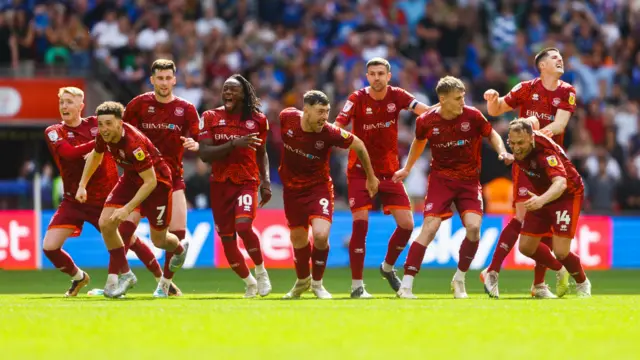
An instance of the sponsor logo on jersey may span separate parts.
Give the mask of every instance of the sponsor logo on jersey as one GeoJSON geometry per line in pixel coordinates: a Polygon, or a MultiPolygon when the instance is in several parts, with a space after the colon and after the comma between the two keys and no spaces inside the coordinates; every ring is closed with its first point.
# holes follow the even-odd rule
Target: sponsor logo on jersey
{"type": "Polygon", "coordinates": [[[154,130],[171,130],[182,131],[182,126],[180,125],[165,123],[142,123],[141,126],[143,129],[154,130]]]}
{"type": "Polygon", "coordinates": [[[320,160],[320,157],[317,156],[312,154],[308,154],[301,150],[297,148],[293,148],[290,144],[284,143],[284,147],[285,149],[294,153],[302,156],[310,160],[320,160]]]}
{"type": "Polygon", "coordinates": [[[373,124],[364,124],[362,129],[366,131],[370,130],[377,129],[389,128],[396,123],[396,120],[390,120],[392,121],[380,122],[373,124]]]}

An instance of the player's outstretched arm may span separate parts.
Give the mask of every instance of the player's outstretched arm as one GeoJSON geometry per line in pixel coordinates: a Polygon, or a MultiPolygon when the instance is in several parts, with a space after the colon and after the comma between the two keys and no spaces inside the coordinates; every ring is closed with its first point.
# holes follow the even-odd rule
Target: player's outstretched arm
{"type": "Polygon", "coordinates": [[[64,159],[71,160],[79,159],[88,154],[95,148],[95,140],[90,141],[86,143],[75,146],[72,145],[65,140],[58,146],[58,152],[60,156],[64,159]]]}
{"type": "Polygon", "coordinates": [[[419,159],[425,148],[427,144],[428,140],[426,139],[422,140],[414,138],[413,142],[412,142],[407,160],[405,166],[394,174],[392,178],[392,182],[400,182],[404,180],[408,175],[418,159],[419,159]]]}
{"type": "Polygon", "coordinates": [[[432,106],[431,107],[423,103],[419,102],[418,101],[413,111],[418,116],[428,111],[430,108],[439,106],[439,103],[432,106]]]}
{"type": "Polygon", "coordinates": [[[493,89],[488,89],[484,94],[484,98],[487,102],[487,112],[492,116],[499,116],[505,113],[513,110],[513,108],[507,104],[503,97],[499,97],[499,93],[493,89]]]}
{"type": "Polygon", "coordinates": [[[199,141],[199,145],[198,156],[204,161],[210,163],[213,161],[223,159],[236,148],[250,148],[255,150],[262,145],[262,139],[258,138],[259,133],[254,133],[235,139],[233,139],[221,145],[214,145],[212,139],[203,139],[199,141]]]}
{"type": "Polygon", "coordinates": [[[81,202],[85,202],[87,198],[86,187],[89,181],[101,163],[104,155],[103,153],[99,153],[94,150],[92,150],[89,154],[86,161],[81,178],[79,184],[78,190],[76,195],[76,199],[81,202]]]}
{"type": "Polygon", "coordinates": [[[499,161],[504,161],[506,165],[510,165],[514,160],[513,155],[508,153],[505,147],[502,137],[494,130],[492,130],[490,135],[489,140],[494,150],[498,155],[499,161]]]}
{"type": "Polygon", "coordinates": [[[548,125],[541,130],[544,134],[546,130],[552,132],[552,135],[556,135],[564,133],[565,130],[571,116],[571,112],[562,109],[558,109],[555,116],[554,120],[548,125]]]}
{"type": "Polygon", "coordinates": [[[377,193],[378,189],[379,181],[375,175],[371,162],[369,155],[363,142],[358,137],[354,136],[354,140],[350,146],[349,149],[354,151],[358,157],[362,165],[365,172],[367,178],[366,181],[367,190],[369,191],[369,195],[372,197],[377,193]]]}

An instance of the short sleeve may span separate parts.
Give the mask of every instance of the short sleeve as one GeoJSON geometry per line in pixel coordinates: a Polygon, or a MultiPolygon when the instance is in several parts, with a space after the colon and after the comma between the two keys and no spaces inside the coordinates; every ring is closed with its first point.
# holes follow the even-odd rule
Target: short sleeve
{"type": "Polygon", "coordinates": [[[428,135],[428,119],[429,113],[424,113],[418,117],[416,121],[415,132],[415,136],[417,140],[423,140],[427,139],[428,135]]]}
{"type": "Polygon", "coordinates": [[[398,88],[397,91],[396,89],[400,108],[403,109],[411,110],[415,108],[418,102],[415,98],[415,96],[403,89],[398,88]]]}
{"type": "Polygon", "coordinates": [[[136,127],[138,127],[138,117],[137,110],[138,102],[139,104],[138,98],[133,98],[127,105],[123,114],[123,121],[132,125],[136,127]]]}
{"type": "Polygon", "coordinates": [[[354,92],[349,96],[344,105],[342,109],[336,118],[335,122],[347,127],[351,121],[351,118],[354,116],[358,94],[354,92]]]}
{"type": "Polygon", "coordinates": [[[212,139],[211,129],[211,125],[213,120],[214,115],[212,111],[206,111],[202,114],[202,118],[199,122],[199,128],[198,141],[206,140],[208,139],[212,139]]]}
{"type": "Polygon", "coordinates": [[[504,101],[512,108],[516,108],[522,105],[526,101],[528,91],[529,83],[524,82],[520,82],[512,88],[510,92],[504,97],[504,101]]]}
{"type": "Polygon", "coordinates": [[[264,114],[259,114],[260,120],[259,122],[260,126],[259,137],[262,141],[263,145],[266,144],[269,128],[269,124],[268,120],[264,114]]]}
{"type": "Polygon", "coordinates": [[[577,101],[575,88],[572,86],[567,88],[563,95],[557,108],[567,111],[571,113],[574,113],[576,109],[576,103],[577,101]]]}
{"type": "Polygon", "coordinates": [[[45,137],[47,142],[52,148],[56,148],[57,147],[62,143],[63,137],[56,126],[49,126],[45,131],[45,137]]]}
{"type": "Polygon", "coordinates": [[[199,136],[200,130],[200,123],[201,121],[199,116],[197,110],[193,104],[189,103],[187,107],[186,114],[186,118],[188,125],[189,131],[188,135],[196,141],[197,141],[199,136]]]}
{"type": "Polygon", "coordinates": [[[153,162],[148,149],[146,145],[142,141],[138,141],[134,146],[136,147],[128,150],[129,154],[133,157],[131,161],[136,172],[140,173],[152,167],[153,166],[153,162]]]}
{"type": "Polygon", "coordinates": [[[491,134],[493,129],[491,124],[479,110],[475,109],[476,116],[475,116],[480,132],[480,133],[483,137],[487,137],[491,134]]]}
{"type": "Polygon", "coordinates": [[[329,141],[332,146],[340,147],[345,149],[350,147],[354,140],[354,135],[346,130],[338,128],[339,127],[331,126],[327,125],[329,136],[329,141]]]}

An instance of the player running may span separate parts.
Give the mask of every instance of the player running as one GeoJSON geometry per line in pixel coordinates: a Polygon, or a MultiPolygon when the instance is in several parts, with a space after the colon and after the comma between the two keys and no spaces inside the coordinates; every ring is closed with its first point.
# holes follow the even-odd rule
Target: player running
{"type": "MultiPolygon", "coordinates": [[[[385,215],[392,214],[397,226],[388,243],[388,250],[384,261],[379,268],[381,273],[395,291],[399,291],[400,281],[393,266],[409,240],[414,226],[410,202],[403,184],[391,181],[394,172],[399,169],[398,148],[398,119],[400,111],[409,110],[419,115],[428,110],[428,106],[417,101],[412,95],[403,89],[387,85],[391,78],[390,65],[388,61],[382,58],[374,58],[366,63],[366,76],[370,86],[356,91],[349,96],[335,123],[338,127],[345,128],[352,121],[352,132],[363,141],[372,159],[372,165],[376,175],[380,180],[379,195],[385,215]]],[[[370,294],[365,291],[363,280],[363,272],[365,256],[365,241],[368,230],[368,215],[373,202],[367,191],[364,171],[356,153],[352,150],[349,155],[348,176],[348,197],[353,219],[351,239],[349,245],[349,253],[352,276],[351,298],[372,298],[370,294]]]]}
{"type": "Polygon", "coordinates": [[[259,294],[263,296],[270,294],[272,287],[264,263],[258,235],[254,232],[252,223],[256,215],[258,184],[261,198],[260,207],[267,203],[271,197],[268,157],[266,151],[266,140],[269,127],[268,120],[259,108],[260,102],[253,87],[244,77],[236,74],[227,79],[223,85],[222,96],[223,106],[203,112],[203,127],[201,131],[199,157],[212,165],[210,201],[217,232],[221,238],[225,255],[232,269],[246,284],[245,298],[252,298],[259,294]],[[236,234],[241,237],[248,253],[255,265],[255,278],[253,277],[237,244],[236,234]]]}
{"type": "Polygon", "coordinates": [[[519,251],[541,264],[557,272],[558,281],[556,291],[558,297],[564,296],[568,290],[568,274],[575,278],[577,297],[587,297],[591,296],[591,285],[585,274],[579,257],[569,249],[576,230],[584,195],[584,187],[581,177],[560,146],[540,132],[534,131],[530,122],[525,119],[518,119],[511,122],[509,128],[509,142],[519,171],[528,178],[532,188],[529,192],[530,198],[522,204],[527,210],[520,234],[519,251]],[[552,236],[554,258],[548,246],[540,241],[543,236],[552,236]]]}
{"type": "MultiPolygon", "coordinates": [[[[573,86],[559,79],[564,74],[564,65],[562,57],[557,48],[545,48],[534,57],[536,66],[540,72],[540,77],[535,79],[518,83],[505,97],[499,97],[498,92],[492,89],[486,91],[484,97],[487,102],[488,113],[492,116],[498,116],[519,107],[519,116],[523,118],[536,117],[539,121],[542,133],[549,136],[553,136],[553,140],[560,146],[564,146],[564,132],[570,118],[576,107],[576,92],[573,86]]],[[[502,263],[517,241],[526,212],[524,204],[530,197],[529,192],[533,191],[529,179],[519,171],[518,165],[514,165],[512,169],[515,215],[503,230],[498,241],[490,266],[481,272],[481,279],[490,297],[499,297],[498,278],[502,263]]],[[[546,267],[537,264],[534,270],[534,280],[531,291],[532,296],[539,298],[556,298],[545,283],[546,267]]],[[[543,242],[551,247],[551,237],[543,237],[543,242]]]]}
{"type": "MultiPolygon", "coordinates": [[[[72,284],[64,296],[77,296],[80,290],[90,282],[89,275],[77,267],[68,253],[60,248],[69,237],[75,237],[81,234],[84,222],[88,222],[99,230],[99,219],[106,198],[119,179],[115,162],[110,155],[105,156],[103,162],[96,170],[96,175],[87,185],[87,190],[91,195],[84,204],[79,202],[73,197],[77,190],[85,163],[84,157],[95,147],[95,139],[98,134],[98,124],[95,116],[82,119],[81,114],[84,107],[84,91],[75,87],[64,87],[59,90],[59,109],[62,122],[48,127],[45,131],[48,146],[62,177],[65,190],[63,200],[52,218],[44,238],[43,245],[44,253],[54,266],[72,277],[72,284]]],[[[158,279],[162,274],[160,267],[150,248],[143,241],[136,241],[132,244],[126,244],[158,279]]]]}
{"type": "Polygon", "coordinates": [[[401,286],[397,294],[401,298],[417,298],[412,292],[413,281],[420,269],[427,247],[434,238],[441,222],[453,216],[450,204],[454,203],[466,230],[466,236],[460,245],[458,267],[451,283],[454,298],[467,298],[465,283],[465,276],[478,249],[482,216],[482,193],[479,179],[481,162],[481,145],[483,137],[488,138],[493,148],[499,155],[499,159],[510,165],[513,158],[506,150],[502,139],[478,109],[464,105],[465,86],[462,81],[454,77],[447,76],[439,80],[435,90],[440,100],[440,105],[419,116],[416,123],[415,137],[405,167],[397,171],[393,177],[393,182],[399,182],[406,178],[428,142],[432,152],[431,171],[428,182],[428,192],[425,199],[424,220],[420,233],[410,247],[407,259],[404,266],[405,270],[401,286]]]}
{"type": "Polygon", "coordinates": [[[331,295],[323,286],[322,279],[329,251],[328,239],[331,226],[334,203],[333,183],[329,173],[329,159],[331,147],[349,148],[356,153],[366,177],[364,181],[368,197],[374,196],[378,190],[379,181],[376,177],[364,143],[356,136],[327,122],[330,108],[329,100],[325,94],[319,91],[313,90],[304,94],[304,104],[303,111],[293,108],[286,108],[280,114],[281,132],[284,148],[279,169],[279,173],[283,183],[284,211],[291,231],[290,236],[294,251],[294,257],[297,280],[293,288],[283,298],[298,298],[310,288],[319,299],[331,299],[331,295]],[[309,240],[309,224],[312,228],[313,250],[309,240]],[[312,263],[310,276],[309,259],[312,263]]]}
{"type": "MultiPolygon", "coordinates": [[[[169,226],[169,231],[178,237],[181,242],[186,237],[187,203],[184,191],[185,186],[182,161],[184,150],[198,151],[199,145],[196,141],[198,136],[200,120],[195,106],[186,100],[173,95],[173,88],[176,83],[176,67],[173,61],[164,59],[158,59],[152,63],[150,81],[154,87],[154,91],[137,96],[128,103],[123,117],[124,121],[138,128],[154,145],[160,152],[171,171],[173,193],[171,203],[171,222],[169,226]]],[[[126,237],[133,235],[139,221],[139,217],[124,221],[123,225],[127,231],[126,237]]],[[[155,297],[166,297],[171,291],[169,287],[162,287],[161,284],[166,285],[168,281],[160,281],[155,293],[155,297]]],[[[170,265],[172,253],[166,253],[165,258],[164,273],[171,275],[170,265]]]]}
{"type": "Polygon", "coordinates": [[[95,148],[88,156],[76,194],[76,199],[83,204],[95,196],[87,193],[87,184],[101,164],[106,149],[124,171],[108,196],[99,219],[99,226],[110,254],[110,258],[107,281],[104,292],[105,297],[120,297],[136,284],[137,280],[127,263],[123,241],[117,230],[119,224],[130,216],[131,212],[140,207],[142,216],[148,217],[151,230],[150,236],[154,245],[174,255],[169,264],[170,273],[165,272],[158,286],[168,290],[174,272],[183,266],[189,244],[180,242],[174,234],[167,232],[171,217],[172,182],[170,169],[161,157],[160,153],[146,137],[134,127],[122,121],[123,106],[116,102],[104,102],[96,110],[100,135],[96,138],[95,148]]]}

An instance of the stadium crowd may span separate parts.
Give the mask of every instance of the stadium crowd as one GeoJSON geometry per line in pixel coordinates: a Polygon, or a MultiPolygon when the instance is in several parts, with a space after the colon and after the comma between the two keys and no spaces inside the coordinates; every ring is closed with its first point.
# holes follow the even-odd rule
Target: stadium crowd
{"type": "MultiPolygon", "coordinates": [[[[276,115],[287,106],[301,106],[303,92],[320,88],[332,98],[333,119],[350,93],[366,85],[364,62],[379,55],[392,63],[392,84],[404,88],[426,104],[438,102],[433,89],[438,79],[448,74],[462,78],[467,86],[466,103],[485,111],[484,91],[493,87],[503,96],[517,83],[537,76],[532,57],[542,47],[553,46],[562,50],[566,72],[562,79],[576,86],[579,106],[567,129],[568,154],[586,180],[587,199],[584,210],[602,213],[640,209],[640,126],[638,117],[640,94],[640,54],[636,38],[640,35],[640,5],[622,0],[483,0],[329,0],[325,1],[281,0],[264,1],[252,0],[79,0],[57,1],[15,0],[0,2],[0,63],[13,69],[18,76],[29,76],[39,66],[65,67],[72,71],[93,69],[96,63],[103,64],[122,82],[142,92],[153,90],[148,80],[151,61],[158,58],[172,58],[178,66],[178,84],[174,93],[192,102],[200,112],[219,106],[222,82],[233,73],[243,73],[256,87],[271,125],[268,149],[272,167],[278,167],[281,146],[276,115]]],[[[504,189],[511,172],[498,161],[489,145],[485,143],[482,176],[488,207],[512,192],[504,189]]],[[[207,167],[192,156],[187,186],[188,197],[192,207],[207,207],[207,167]]],[[[429,162],[429,153],[407,181],[407,189],[417,208],[425,194],[429,162]]],[[[338,197],[346,205],[346,152],[334,152],[332,171],[338,197]]],[[[400,152],[405,156],[410,146],[415,116],[406,111],[400,123],[400,152]]],[[[513,113],[499,118],[490,118],[495,129],[505,136],[507,122],[517,114],[513,113]]],[[[276,171],[272,171],[274,183],[278,181],[276,171]]]]}

